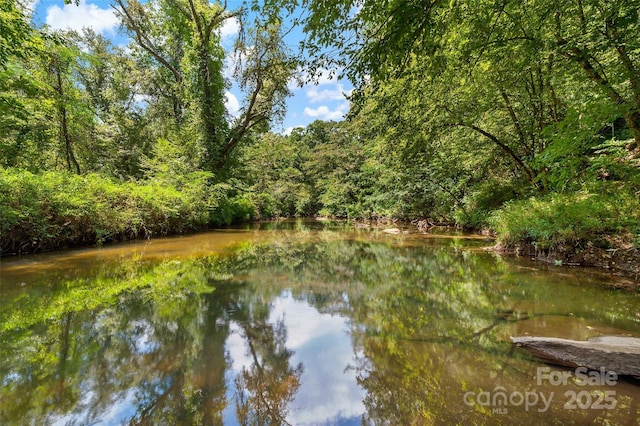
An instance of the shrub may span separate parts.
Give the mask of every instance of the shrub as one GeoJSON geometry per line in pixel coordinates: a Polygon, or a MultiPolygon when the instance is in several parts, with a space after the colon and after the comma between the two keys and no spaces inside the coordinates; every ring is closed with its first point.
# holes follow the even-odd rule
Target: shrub
{"type": "Polygon", "coordinates": [[[576,245],[591,241],[603,246],[607,244],[604,238],[607,234],[626,234],[634,232],[640,222],[640,202],[637,195],[623,187],[599,187],[597,192],[585,190],[568,194],[555,194],[507,203],[502,209],[497,211],[490,217],[489,222],[498,235],[499,241],[507,246],[513,246],[523,241],[534,242],[540,247],[551,247],[566,243],[576,245]]]}
{"type": "Polygon", "coordinates": [[[494,179],[492,179],[479,185],[477,189],[468,195],[463,201],[465,208],[458,208],[454,215],[456,223],[467,229],[481,229],[487,226],[492,212],[498,209],[508,201],[517,197],[517,193],[513,185],[509,182],[503,183],[494,179]]]}
{"type": "Polygon", "coordinates": [[[272,194],[268,193],[261,193],[254,195],[252,203],[253,203],[255,207],[257,212],[255,217],[264,219],[269,218],[273,218],[279,216],[278,202],[272,194]]]}
{"type": "Polygon", "coordinates": [[[209,224],[218,226],[231,224],[237,222],[252,220],[258,216],[256,204],[245,196],[236,194],[238,191],[229,184],[220,183],[210,187],[208,191],[209,213],[208,220],[209,224]]]}
{"type": "Polygon", "coordinates": [[[64,172],[49,172],[38,174],[12,169],[0,169],[0,185],[1,247],[2,253],[20,253],[67,247],[79,244],[92,244],[196,230],[207,226],[209,204],[201,195],[202,191],[196,187],[179,191],[173,187],[156,183],[140,184],[132,182],[120,182],[95,174],[80,176],[64,172]]]}

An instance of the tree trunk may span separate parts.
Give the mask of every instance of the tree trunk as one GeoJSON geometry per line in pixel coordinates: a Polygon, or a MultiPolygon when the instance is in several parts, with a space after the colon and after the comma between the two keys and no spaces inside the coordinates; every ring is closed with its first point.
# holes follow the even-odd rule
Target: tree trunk
{"type": "Polygon", "coordinates": [[[67,110],[65,105],[63,84],[61,72],[59,64],[54,64],[54,71],[56,75],[56,80],[57,86],[55,90],[58,96],[58,111],[60,120],[59,127],[59,134],[61,142],[64,144],[65,150],[65,154],[68,170],[72,172],[72,163],[77,175],[81,173],[80,168],[73,151],[73,146],[68,127],[67,110]]]}
{"type": "Polygon", "coordinates": [[[640,377],[640,339],[633,337],[605,336],[592,338],[587,341],[579,341],[556,338],[522,336],[512,338],[513,343],[549,363],[571,367],[585,367],[591,370],[604,370],[614,372],[618,375],[640,377]]]}

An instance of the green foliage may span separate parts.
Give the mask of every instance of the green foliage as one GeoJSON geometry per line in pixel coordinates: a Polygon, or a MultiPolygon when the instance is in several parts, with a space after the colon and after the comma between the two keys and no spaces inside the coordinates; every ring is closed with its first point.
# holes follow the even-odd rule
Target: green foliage
{"type": "Polygon", "coordinates": [[[621,186],[601,187],[598,192],[585,190],[568,194],[554,194],[511,202],[491,216],[490,223],[498,234],[500,242],[508,246],[517,244],[521,241],[534,242],[538,247],[545,248],[565,244],[579,246],[590,240],[606,247],[607,243],[605,239],[607,235],[625,235],[637,231],[640,220],[640,200],[636,194],[621,186]]]}
{"type": "Polygon", "coordinates": [[[0,20],[2,24],[0,27],[0,70],[4,69],[7,65],[11,57],[26,57],[37,42],[37,39],[25,16],[21,9],[15,1],[8,0],[0,2],[0,20]]]}
{"type": "Polygon", "coordinates": [[[626,205],[634,211],[640,175],[634,156],[640,139],[640,88],[637,33],[640,24],[637,7],[625,1],[553,2],[548,0],[492,2],[436,1],[424,6],[401,1],[372,1],[338,0],[327,3],[310,0],[305,24],[310,37],[306,46],[316,62],[311,70],[332,61],[333,48],[342,54],[336,58],[357,88],[352,100],[355,107],[351,114],[354,126],[349,130],[364,139],[365,167],[350,171],[349,177],[321,178],[329,183],[320,192],[324,211],[347,215],[385,211],[397,215],[452,219],[464,227],[479,228],[491,223],[505,242],[533,238],[543,244],[599,238],[602,233],[627,232],[636,216],[613,209],[612,188],[622,188],[626,205]],[[515,201],[500,211],[505,202],[533,195],[531,200],[515,201]],[[384,171],[376,171],[371,165],[376,163],[384,171]],[[587,193],[593,204],[582,201],[587,193]],[[582,207],[572,209],[572,200],[582,207]],[[529,218],[519,223],[519,215],[529,218]]]}
{"type": "Polygon", "coordinates": [[[210,205],[204,196],[204,190],[196,182],[180,191],[169,185],[124,183],[93,174],[81,176],[58,172],[47,172],[39,174],[10,169],[0,169],[0,215],[2,219],[2,253],[27,252],[66,247],[78,244],[99,244],[105,242],[191,231],[205,227],[208,223],[210,205]]]}
{"type": "Polygon", "coordinates": [[[321,215],[354,218],[389,216],[407,219],[426,218],[477,229],[492,224],[507,241],[520,237],[554,241],[586,238],[588,228],[597,233],[626,229],[612,210],[593,206],[591,213],[609,224],[601,231],[589,218],[563,205],[586,194],[605,201],[611,188],[621,186],[628,195],[640,190],[640,175],[633,157],[640,138],[639,22],[636,5],[623,0],[574,2],[544,0],[495,2],[438,0],[426,5],[397,0],[364,2],[359,0],[301,1],[309,13],[292,21],[303,24],[308,37],[303,45],[311,58],[303,72],[313,78],[326,65],[341,64],[356,87],[348,123],[316,122],[287,136],[267,133],[272,122],[283,117],[290,78],[301,66],[284,42],[283,16],[294,12],[300,3],[286,0],[250,1],[251,15],[243,8],[227,9],[227,2],[114,0],[114,6],[132,40],[128,49],[113,46],[107,39],[86,29],[83,33],[37,31],[14,1],[0,5],[0,164],[3,170],[3,251],[25,251],[168,233],[258,218],[321,215]],[[225,56],[219,29],[232,19],[241,23],[233,75],[245,98],[236,118],[226,111],[224,95],[230,84],[223,72],[225,56]],[[531,218],[531,233],[511,229],[519,202],[503,203],[533,195],[538,211],[547,201],[552,212],[567,214],[566,223],[531,218]],[[59,170],[87,174],[76,179],[59,170]],[[567,231],[575,219],[577,232],[567,231]]]}
{"type": "Polygon", "coordinates": [[[248,221],[257,218],[257,209],[253,201],[245,195],[240,193],[237,189],[228,184],[223,183],[219,183],[208,188],[209,212],[208,223],[215,226],[225,225],[237,222],[248,221]]]}
{"type": "Polygon", "coordinates": [[[507,181],[505,182],[495,179],[480,184],[474,187],[472,192],[463,200],[463,206],[456,211],[455,217],[457,223],[466,228],[471,229],[481,229],[486,228],[489,224],[488,220],[493,212],[499,209],[505,203],[516,198],[518,196],[516,185],[507,181]]]}
{"type": "Polygon", "coordinates": [[[143,169],[148,180],[159,185],[165,185],[173,187],[179,190],[183,189],[196,188],[203,185],[206,181],[212,177],[212,173],[198,171],[199,156],[197,154],[197,148],[187,140],[182,140],[181,143],[176,143],[167,139],[161,138],[154,145],[151,155],[142,157],[141,162],[141,168],[143,169]]]}

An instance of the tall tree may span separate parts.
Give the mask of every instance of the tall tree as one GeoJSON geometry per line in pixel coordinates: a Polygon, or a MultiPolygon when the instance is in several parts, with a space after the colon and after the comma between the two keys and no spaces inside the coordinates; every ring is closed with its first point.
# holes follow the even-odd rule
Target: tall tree
{"type": "Polygon", "coordinates": [[[58,52],[52,51],[49,61],[49,68],[52,74],[51,88],[53,89],[56,108],[58,116],[58,137],[62,146],[64,147],[65,160],[69,171],[73,170],[80,175],[80,167],[74,152],[74,142],[70,130],[68,104],[71,101],[69,92],[74,90],[68,87],[67,76],[70,71],[70,64],[71,58],[67,49],[60,49],[58,52]]]}
{"type": "Polygon", "coordinates": [[[176,124],[182,125],[182,112],[187,111],[194,117],[204,152],[202,167],[215,173],[222,173],[231,153],[250,130],[269,121],[278,110],[284,107],[283,97],[289,94],[286,85],[295,64],[289,60],[282,43],[279,23],[272,21],[256,26],[248,43],[239,45],[247,64],[238,74],[242,87],[248,90],[247,99],[239,117],[230,126],[224,104],[226,83],[223,74],[225,53],[221,45],[220,31],[223,24],[230,20],[237,20],[242,23],[246,12],[242,9],[228,10],[226,3],[211,3],[205,0],[165,0],[154,3],[141,4],[136,0],[115,0],[115,6],[126,27],[134,37],[136,42],[170,78],[171,95],[173,99],[176,124]]]}

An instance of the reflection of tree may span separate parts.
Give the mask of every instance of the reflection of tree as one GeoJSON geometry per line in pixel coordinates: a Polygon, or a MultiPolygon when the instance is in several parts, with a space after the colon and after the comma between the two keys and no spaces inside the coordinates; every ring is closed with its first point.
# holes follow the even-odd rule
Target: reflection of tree
{"type": "MultiPolygon", "coordinates": [[[[72,309],[57,319],[23,330],[13,330],[0,335],[5,345],[0,349],[3,361],[0,374],[6,384],[0,390],[0,422],[9,422],[13,419],[31,419],[31,423],[50,423],[62,418],[65,422],[90,423],[98,420],[116,404],[134,404],[136,411],[130,422],[139,424],[184,423],[219,424],[226,399],[224,343],[228,334],[228,322],[225,318],[224,301],[210,295],[210,282],[219,276],[220,264],[216,259],[169,265],[161,264],[157,268],[129,271],[125,279],[134,280],[131,287],[141,282],[144,287],[136,292],[120,294],[112,307],[113,290],[125,287],[116,277],[68,283],[70,296],[55,294],[51,299],[74,302],[72,309]],[[70,300],[71,296],[79,291],[90,296],[91,300],[70,300]],[[93,294],[73,286],[95,286],[93,294]],[[81,310],[82,304],[102,307],[90,310],[81,310]]],[[[42,316],[35,303],[24,303],[36,317],[42,316]]],[[[43,311],[51,308],[41,303],[43,311]]]]}
{"type": "MultiPolygon", "coordinates": [[[[230,363],[224,352],[232,323],[240,328],[250,362],[235,379],[235,409],[241,424],[286,424],[288,407],[300,386],[302,366],[291,366],[292,352],[286,347],[287,333],[283,321],[270,322],[270,301],[284,288],[321,312],[338,313],[351,318],[353,343],[359,356],[355,369],[359,384],[367,391],[365,419],[377,424],[435,424],[445,412],[454,423],[487,422],[490,414],[461,404],[463,392],[495,386],[498,379],[507,386],[520,386],[535,364],[512,356],[507,339],[514,321],[558,311],[557,300],[562,300],[564,311],[576,313],[586,319],[622,327],[636,324],[637,300],[618,292],[604,292],[584,285],[571,287],[570,280],[555,281],[552,295],[544,274],[523,274],[496,261],[487,253],[470,253],[440,246],[400,247],[389,241],[346,239],[339,232],[304,232],[302,236],[291,234],[269,245],[242,245],[230,256],[139,267],[130,265],[99,278],[60,283],[55,292],[40,298],[19,300],[2,308],[10,320],[0,334],[0,423],[11,423],[18,419],[35,424],[61,422],[92,423],[117,406],[127,406],[131,424],[220,424],[227,404],[228,384],[225,378],[230,363]]],[[[621,405],[637,404],[637,399],[619,393],[621,405]]],[[[559,418],[567,418],[559,406],[553,408],[559,418]]]]}
{"type": "MultiPolygon", "coordinates": [[[[520,321],[564,311],[577,312],[586,318],[606,323],[609,315],[621,326],[630,324],[635,311],[628,306],[629,297],[599,290],[597,296],[585,286],[572,287],[565,276],[562,287],[553,276],[529,273],[524,276],[486,253],[473,253],[445,247],[399,247],[383,242],[345,240],[327,234],[317,236],[323,243],[301,241],[250,247],[238,256],[238,264],[249,272],[249,279],[260,282],[255,291],[267,292],[269,288],[290,287],[295,297],[304,300],[324,312],[339,312],[352,318],[354,344],[363,354],[355,365],[358,382],[367,392],[365,421],[374,424],[420,424],[501,422],[498,414],[481,406],[469,407],[462,402],[466,391],[492,390],[497,385],[524,392],[530,389],[536,365],[521,355],[514,354],[508,340],[509,332],[520,321]],[[594,299],[608,298],[605,311],[594,310],[594,299]],[[562,298],[564,305],[560,308],[555,303],[563,292],[571,296],[562,298]],[[554,293],[549,293],[549,279],[553,281],[554,293]]],[[[557,403],[550,408],[557,419],[569,420],[583,417],[563,409],[563,405],[557,403]]],[[[523,422],[530,420],[529,412],[512,410],[508,420],[523,422]]]]}
{"type": "Polygon", "coordinates": [[[304,367],[300,364],[294,368],[290,366],[290,359],[294,352],[286,348],[287,334],[287,329],[282,319],[273,324],[268,323],[269,310],[265,304],[236,303],[230,307],[230,311],[234,312],[234,317],[243,333],[252,363],[249,367],[243,366],[242,370],[235,380],[236,390],[236,411],[239,422],[243,425],[288,424],[286,420],[288,404],[292,401],[300,385],[300,378],[304,367]]]}
{"type": "MultiPolygon", "coordinates": [[[[111,307],[113,289],[125,287],[117,278],[107,278],[96,287],[91,299],[83,302],[89,305],[102,307],[83,311],[77,302],[58,319],[23,330],[13,330],[0,335],[2,341],[0,373],[3,385],[0,389],[0,422],[9,422],[13,419],[30,419],[35,423],[49,423],[62,419],[69,422],[90,423],[97,421],[116,404],[131,404],[135,409],[130,424],[222,424],[222,414],[228,403],[226,375],[229,362],[225,353],[225,344],[232,320],[241,326],[255,363],[243,372],[237,383],[245,383],[247,391],[240,396],[237,406],[245,406],[246,422],[284,422],[288,403],[298,388],[302,367],[290,368],[288,363],[292,353],[286,347],[286,330],[283,323],[269,324],[269,306],[266,300],[250,300],[251,291],[242,293],[247,301],[239,300],[239,293],[247,284],[229,280],[227,259],[218,258],[175,264],[173,269],[161,264],[158,268],[144,268],[137,277],[135,269],[128,270],[127,279],[156,283],[151,288],[120,294],[111,307]]],[[[43,316],[36,303],[25,304],[36,317],[43,316]]],[[[51,299],[69,303],[65,294],[55,294],[51,299]]],[[[90,280],[68,285],[91,285],[90,280]]],[[[51,309],[42,303],[42,310],[51,309]]]]}

